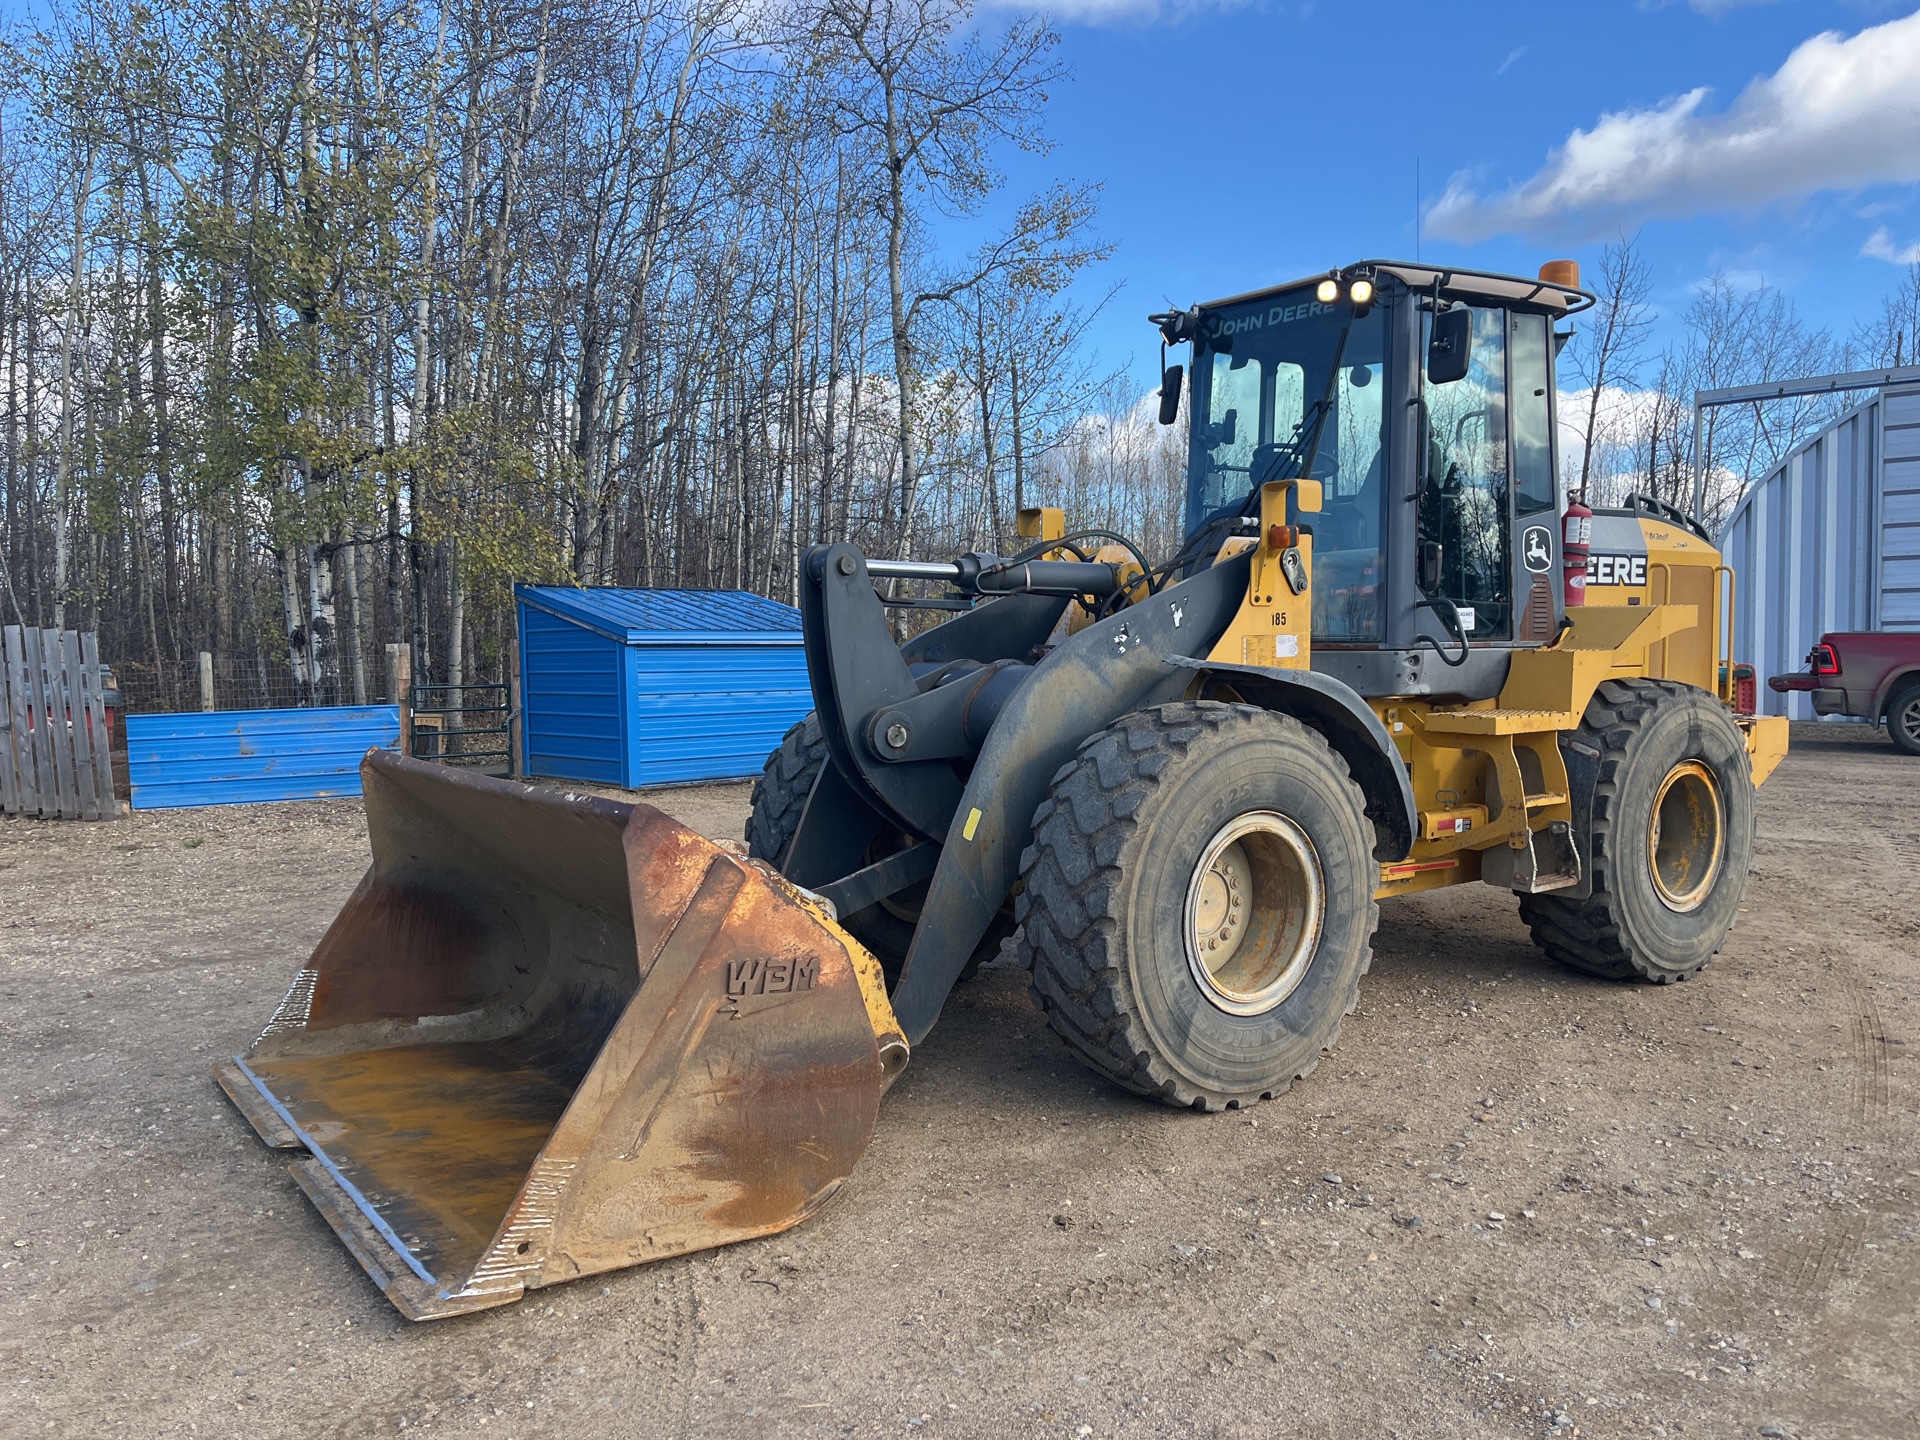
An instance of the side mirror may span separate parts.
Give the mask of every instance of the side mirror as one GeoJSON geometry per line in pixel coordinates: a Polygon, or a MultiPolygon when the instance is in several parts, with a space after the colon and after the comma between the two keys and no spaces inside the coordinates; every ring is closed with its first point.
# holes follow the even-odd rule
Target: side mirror
{"type": "Polygon", "coordinates": [[[1441,583],[1443,563],[1443,545],[1437,541],[1422,541],[1416,548],[1416,585],[1429,596],[1438,591],[1441,583]]]}
{"type": "Polygon", "coordinates": [[[1163,376],[1163,383],[1159,393],[1158,422],[1163,426],[1173,425],[1178,418],[1184,370],[1181,365],[1176,364],[1166,367],[1163,376]]]}
{"type": "Polygon", "coordinates": [[[1428,384],[1442,384],[1457,382],[1467,374],[1471,357],[1472,311],[1464,306],[1456,306],[1433,314],[1426,366],[1428,384]]]}

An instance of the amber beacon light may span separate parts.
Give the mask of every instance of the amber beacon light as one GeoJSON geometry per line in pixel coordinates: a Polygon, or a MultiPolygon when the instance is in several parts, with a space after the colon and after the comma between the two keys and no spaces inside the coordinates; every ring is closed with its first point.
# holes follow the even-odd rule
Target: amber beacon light
{"type": "Polygon", "coordinates": [[[1580,289],[1580,269],[1577,261],[1568,259],[1557,259],[1545,262],[1539,269],[1538,278],[1544,282],[1574,290],[1580,289]]]}

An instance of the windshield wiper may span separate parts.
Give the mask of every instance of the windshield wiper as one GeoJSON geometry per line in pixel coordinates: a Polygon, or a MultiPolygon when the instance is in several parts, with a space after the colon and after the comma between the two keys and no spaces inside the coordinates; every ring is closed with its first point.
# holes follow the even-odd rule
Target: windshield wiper
{"type": "Polygon", "coordinates": [[[1309,475],[1317,455],[1325,418],[1330,411],[1344,356],[1344,351],[1356,317],[1350,313],[1337,338],[1325,388],[1322,394],[1304,414],[1286,443],[1276,448],[1260,476],[1253,479],[1251,490],[1243,506],[1243,513],[1251,513],[1257,507],[1260,487],[1274,478],[1293,478],[1275,474],[1283,458],[1298,460],[1295,478],[1309,475]]]}
{"type": "Polygon", "coordinates": [[[1331,406],[1330,397],[1323,397],[1311,404],[1286,441],[1274,447],[1259,475],[1251,478],[1254,490],[1271,480],[1285,477],[1279,474],[1282,465],[1289,461],[1301,462],[1297,474],[1305,474],[1312,461],[1314,451],[1302,456],[1303,447],[1312,442],[1317,452],[1317,441],[1322,419],[1331,406]]]}

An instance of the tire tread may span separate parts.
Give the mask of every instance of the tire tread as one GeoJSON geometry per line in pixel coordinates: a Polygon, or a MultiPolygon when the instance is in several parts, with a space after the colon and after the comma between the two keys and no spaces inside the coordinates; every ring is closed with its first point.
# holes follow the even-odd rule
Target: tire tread
{"type": "MultiPolygon", "coordinates": [[[[1254,1095],[1230,1095],[1197,1087],[1158,1058],[1141,1022],[1130,1010],[1117,924],[1103,900],[1119,881],[1122,858],[1139,829],[1142,804],[1172,766],[1202,737],[1272,720],[1281,721],[1295,743],[1321,748],[1351,794],[1355,815],[1364,815],[1366,798],[1341,759],[1320,735],[1293,718],[1246,705],[1204,701],[1171,704],[1129,714],[1084,744],[1076,758],[1056,773],[1050,795],[1036,811],[1032,842],[1022,854],[1016,907],[1018,956],[1030,973],[1030,996],[1050,1027],[1079,1061],[1124,1088],[1178,1107],[1215,1111],[1273,1097],[1309,1075],[1340,1034],[1338,1019],[1320,1051],[1283,1082],[1254,1095]]],[[[1340,1011],[1350,1015],[1358,1002],[1358,980],[1371,966],[1378,907],[1370,890],[1366,897],[1368,943],[1340,1011]]]]}
{"type": "Polygon", "coordinates": [[[785,852],[797,828],[821,766],[827,761],[827,744],[816,715],[810,713],[786,732],[779,747],[767,756],[761,777],[754,782],[744,836],[750,857],[781,867],[785,852]]]}
{"type": "Polygon", "coordinates": [[[1614,882],[1615,851],[1613,833],[1628,751],[1662,706],[1698,697],[1702,692],[1681,682],[1637,678],[1602,681],[1576,734],[1602,753],[1593,798],[1589,853],[1593,873],[1591,896],[1575,900],[1551,893],[1520,896],[1520,915],[1538,946],[1554,960],[1600,978],[1626,980],[1638,977],[1656,984],[1673,984],[1697,974],[1709,961],[1687,970],[1664,969],[1633,943],[1620,915],[1621,900],[1614,882]]]}

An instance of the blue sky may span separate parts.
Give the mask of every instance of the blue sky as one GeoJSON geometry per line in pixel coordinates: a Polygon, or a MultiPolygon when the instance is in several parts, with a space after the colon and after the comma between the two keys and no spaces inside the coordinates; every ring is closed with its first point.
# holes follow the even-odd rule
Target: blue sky
{"type": "Polygon", "coordinates": [[[1118,248],[1081,292],[1125,286],[1091,333],[1104,358],[1150,387],[1158,358],[1146,311],[1221,296],[1367,257],[1414,255],[1416,156],[1428,215],[1420,248],[1425,258],[1531,274],[1546,257],[1573,256],[1591,274],[1604,239],[1637,231],[1663,316],[1677,316],[1700,281],[1718,269],[1742,285],[1764,280],[1789,294],[1809,320],[1844,336],[1899,279],[1897,260],[1920,259],[1920,17],[1913,0],[1540,3],[1220,4],[1189,0],[1077,0],[1077,12],[1055,12],[1072,78],[1052,99],[1050,156],[1010,158],[1009,191],[1029,193],[1057,176],[1102,183],[1100,232],[1118,248]]]}

